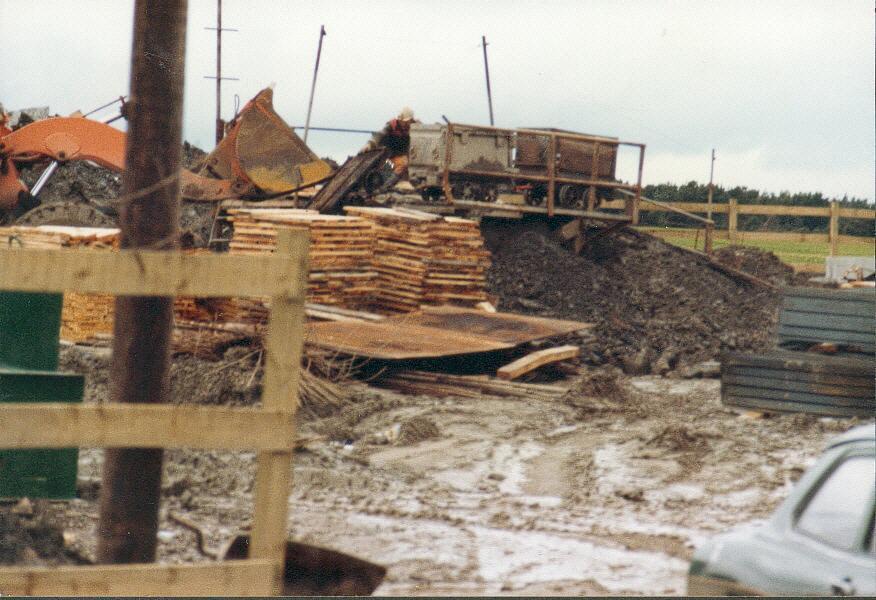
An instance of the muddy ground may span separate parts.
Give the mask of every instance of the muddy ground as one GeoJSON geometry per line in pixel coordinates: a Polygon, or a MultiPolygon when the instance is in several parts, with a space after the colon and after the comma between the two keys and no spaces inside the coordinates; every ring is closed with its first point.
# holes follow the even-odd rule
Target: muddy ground
{"type": "MultiPolygon", "coordinates": [[[[301,422],[301,435],[323,437],[295,455],[289,526],[295,539],[351,553],[386,566],[389,574],[376,593],[384,595],[470,594],[682,594],[691,550],[705,538],[743,522],[767,517],[830,437],[858,422],[791,415],[746,419],[720,405],[718,380],[615,376],[611,370],[584,368],[583,377],[562,382],[571,389],[561,401],[547,402],[483,398],[475,400],[405,396],[373,388],[360,390],[357,402],[338,415],[301,422]]],[[[204,527],[208,547],[217,548],[251,519],[254,454],[179,450],[166,452],[158,557],[165,562],[205,561],[192,532],[169,519],[169,512],[182,514],[204,527]]],[[[102,450],[81,450],[79,465],[79,499],[49,504],[66,550],[47,554],[50,563],[93,558],[102,450]]],[[[190,401],[251,404],[254,398],[251,365],[242,360],[217,372],[189,358],[176,360],[175,384],[190,401]],[[208,373],[217,383],[196,397],[197,373],[208,373]]],[[[88,402],[106,399],[106,350],[65,349],[62,364],[89,374],[88,402]]],[[[14,562],[42,562],[39,549],[14,562]]]]}

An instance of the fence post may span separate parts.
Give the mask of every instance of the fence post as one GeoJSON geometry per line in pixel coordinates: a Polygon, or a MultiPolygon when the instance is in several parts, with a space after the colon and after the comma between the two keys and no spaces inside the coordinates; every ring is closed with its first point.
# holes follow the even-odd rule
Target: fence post
{"type": "Polygon", "coordinates": [[[713,241],[714,223],[706,223],[704,227],[704,252],[707,254],[711,254],[713,250],[713,241]]]}
{"type": "Polygon", "coordinates": [[[732,197],[728,202],[728,238],[731,243],[735,243],[737,238],[738,201],[732,197]]]}
{"type": "Polygon", "coordinates": [[[829,242],[830,247],[829,252],[830,256],[835,256],[838,254],[839,232],[839,206],[837,201],[833,200],[830,204],[829,242]]]}

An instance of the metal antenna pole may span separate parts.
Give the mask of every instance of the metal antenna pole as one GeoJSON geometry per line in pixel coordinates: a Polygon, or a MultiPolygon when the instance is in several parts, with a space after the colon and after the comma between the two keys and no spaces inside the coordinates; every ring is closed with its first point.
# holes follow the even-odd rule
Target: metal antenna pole
{"type": "Polygon", "coordinates": [[[327,33],[323,25],[321,25],[317,52],[310,95],[303,139],[303,141],[306,145],[310,126],[310,121],[313,103],[318,70],[320,61],[321,50],[324,37],[327,33]]]}
{"type": "MultiPolygon", "coordinates": [[[[123,248],[147,247],[158,250],[173,250],[179,246],[179,179],[173,176],[180,169],[187,0],[136,0],[130,84],[130,112],[123,180],[123,194],[127,197],[140,191],[153,190],[139,198],[133,198],[120,206],[121,244],[123,248]]],[[[100,496],[97,558],[100,563],[143,563],[155,561],[163,455],[161,448],[107,448],[105,452],[102,487],[100,496]]],[[[116,298],[112,366],[111,401],[130,403],[168,403],[171,330],[173,319],[173,297],[124,296],[116,298]]]]}
{"type": "Polygon", "coordinates": [[[713,147],[711,155],[711,159],[710,178],[708,192],[708,205],[707,218],[711,220],[712,218],[713,189],[714,163],[716,159],[715,150],[713,147]]]}
{"type": "Polygon", "coordinates": [[[235,32],[239,30],[235,29],[222,27],[222,0],[217,0],[217,24],[216,28],[208,27],[204,29],[211,30],[215,29],[217,34],[216,67],[216,76],[205,76],[205,78],[212,78],[216,80],[216,111],[215,136],[217,145],[224,137],[224,122],[221,118],[221,80],[233,80],[237,82],[238,78],[230,77],[222,77],[221,70],[221,39],[223,31],[228,31],[235,32]]]}
{"type": "Polygon", "coordinates": [[[493,108],[492,103],[491,88],[489,71],[487,53],[487,43],[484,35],[482,38],[482,43],[484,60],[488,100],[490,121],[490,125],[493,126],[494,124],[493,108]]]}

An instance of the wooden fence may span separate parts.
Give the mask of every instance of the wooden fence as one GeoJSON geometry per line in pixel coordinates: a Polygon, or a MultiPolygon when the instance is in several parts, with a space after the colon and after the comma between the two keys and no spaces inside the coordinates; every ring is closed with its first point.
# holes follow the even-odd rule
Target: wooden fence
{"type": "Polygon", "coordinates": [[[15,449],[77,446],[221,449],[252,449],[257,451],[257,471],[254,492],[254,516],[248,559],[217,563],[178,565],[137,564],[70,567],[0,567],[0,594],[52,596],[84,595],[135,596],[202,596],[279,595],[282,591],[298,380],[302,349],[304,298],[307,274],[307,234],[285,230],[278,234],[277,254],[261,256],[188,256],[173,252],[123,251],[109,254],[86,250],[10,250],[0,252],[0,290],[57,293],[68,291],[121,295],[222,297],[227,296],[268,296],[272,297],[267,340],[262,409],[250,409],[131,404],[0,403],[0,446],[15,449]]]}
{"type": "MultiPolygon", "coordinates": [[[[861,241],[862,237],[839,234],[839,218],[876,220],[876,209],[841,208],[837,201],[832,201],[829,206],[823,207],[780,205],[739,204],[737,200],[731,198],[727,204],[680,202],[664,203],[642,198],[639,203],[638,212],[670,212],[696,214],[718,213],[727,215],[727,229],[715,231],[713,225],[704,227],[704,242],[707,252],[710,251],[712,237],[728,240],[732,243],[742,243],[749,240],[790,241],[821,242],[829,244],[829,255],[834,256],[838,254],[839,242],[861,241]],[[771,231],[739,231],[738,226],[738,215],[752,215],[825,217],[829,219],[828,233],[783,232],[771,231]]],[[[625,209],[626,200],[613,200],[602,203],[602,208],[611,209],[625,209]]],[[[679,232],[679,237],[688,236],[685,232],[679,232]]]]}

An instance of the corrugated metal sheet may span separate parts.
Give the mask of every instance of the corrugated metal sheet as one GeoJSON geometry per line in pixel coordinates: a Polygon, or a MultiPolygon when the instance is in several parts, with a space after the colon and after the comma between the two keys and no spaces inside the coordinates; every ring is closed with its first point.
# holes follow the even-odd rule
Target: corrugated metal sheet
{"type": "Polygon", "coordinates": [[[725,405],[759,410],[785,412],[804,412],[828,416],[872,416],[876,410],[876,384],[873,379],[876,372],[876,357],[864,355],[830,355],[782,350],[774,350],[761,354],[726,353],[721,357],[722,371],[721,398],[725,405]]]}
{"type": "Polygon", "coordinates": [[[867,353],[876,353],[876,290],[866,289],[839,290],[815,288],[785,288],[777,341],[780,346],[797,343],[833,343],[853,347],[867,353]]]}

